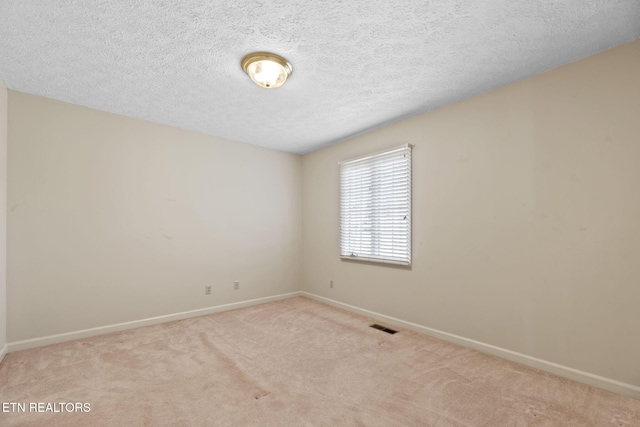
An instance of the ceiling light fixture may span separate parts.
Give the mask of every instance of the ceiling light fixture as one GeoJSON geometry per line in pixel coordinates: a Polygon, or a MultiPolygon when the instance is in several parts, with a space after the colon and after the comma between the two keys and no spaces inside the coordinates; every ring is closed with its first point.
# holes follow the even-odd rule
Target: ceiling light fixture
{"type": "Polygon", "coordinates": [[[282,86],[292,72],[292,66],[286,59],[276,54],[265,52],[255,52],[247,55],[243,58],[241,64],[243,69],[257,85],[266,88],[276,88],[282,86]]]}

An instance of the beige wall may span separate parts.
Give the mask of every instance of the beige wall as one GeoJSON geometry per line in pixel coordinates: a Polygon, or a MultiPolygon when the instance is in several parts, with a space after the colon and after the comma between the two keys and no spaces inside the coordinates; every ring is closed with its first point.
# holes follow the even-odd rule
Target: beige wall
{"type": "Polygon", "coordinates": [[[640,136],[640,40],[581,61],[304,156],[303,161],[303,290],[334,300],[630,384],[640,384],[640,136]],[[415,144],[413,167],[413,269],[409,270],[342,261],[338,259],[338,161],[404,143],[415,144]],[[329,280],[335,280],[335,289],[329,289],[329,280]]]}
{"type": "Polygon", "coordinates": [[[6,256],[7,202],[7,90],[2,81],[0,81],[0,355],[7,344],[6,334],[6,256]]]}
{"type": "Polygon", "coordinates": [[[12,342],[286,293],[299,290],[301,231],[301,156],[225,140],[12,91],[9,91],[8,342],[12,342]],[[204,285],[213,285],[212,295],[204,296],[204,285]],[[233,291],[233,280],[241,281],[240,291],[233,291]]]}

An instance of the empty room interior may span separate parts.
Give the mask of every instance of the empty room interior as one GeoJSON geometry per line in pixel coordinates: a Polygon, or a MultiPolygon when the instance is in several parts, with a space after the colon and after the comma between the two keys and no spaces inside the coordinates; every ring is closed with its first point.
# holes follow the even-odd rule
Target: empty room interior
{"type": "Polygon", "coordinates": [[[333,1],[120,1],[93,2],[9,0],[0,3],[0,425],[391,426],[640,425],[640,4],[636,1],[333,1]]]}

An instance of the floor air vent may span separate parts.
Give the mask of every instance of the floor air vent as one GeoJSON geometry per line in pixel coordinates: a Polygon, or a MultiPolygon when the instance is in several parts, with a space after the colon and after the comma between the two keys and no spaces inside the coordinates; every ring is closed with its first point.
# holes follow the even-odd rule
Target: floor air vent
{"type": "Polygon", "coordinates": [[[370,325],[371,328],[377,329],[390,334],[394,334],[398,332],[398,331],[376,324],[372,324],[374,325],[370,325]]]}

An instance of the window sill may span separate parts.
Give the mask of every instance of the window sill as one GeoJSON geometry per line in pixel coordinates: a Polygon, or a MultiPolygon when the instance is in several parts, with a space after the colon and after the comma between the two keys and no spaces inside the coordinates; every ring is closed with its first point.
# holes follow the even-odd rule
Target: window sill
{"type": "Polygon", "coordinates": [[[411,262],[404,262],[392,261],[377,259],[359,257],[345,256],[340,256],[341,261],[356,262],[354,263],[372,264],[382,266],[399,268],[411,270],[412,266],[411,262]]]}

